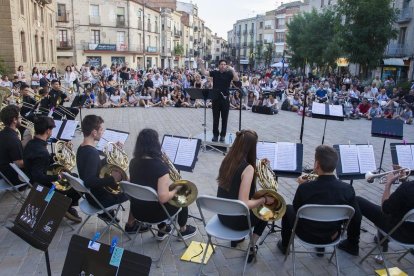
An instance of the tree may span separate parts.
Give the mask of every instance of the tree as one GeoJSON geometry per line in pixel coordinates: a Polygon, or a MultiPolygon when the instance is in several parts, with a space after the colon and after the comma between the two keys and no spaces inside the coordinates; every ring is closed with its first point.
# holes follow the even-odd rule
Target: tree
{"type": "Polygon", "coordinates": [[[362,1],[356,0],[338,0],[338,14],[342,16],[343,20],[340,30],[341,43],[342,47],[347,54],[349,61],[355,63],[359,63],[366,77],[368,77],[368,70],[377,67],[390,39],[395,39],[398,33],[394,30],[393,25],[396,19],[396,13],[395,9],[391,7],[392,0],[366,0],[362,1]]]}
{"type": "Polygon", "coordinates": [[[263,53],[264,62],[266,67],[269,67],[272,60],[274,49],[274,45],[270,43],[268,44],[267,44],[263,53]]]}
{"type": "Polygon", "coordinates": [[[180,44],[176,44],[173,50],[175,56],[182,56],[184,53],[184,47],[180,44]]]}
{"type": "Polygon", "coordinates": [[[0,75],[7,75],[11,74],[11,70],[10,69],[5,63],[2,57],[0,57],[0,75]]]}
{"type": "Polygon", "coordinates": [[[262,43],[258,43],[256,48],[255,57],[256,61],[257,59],[257,64],[259,64],[259,66],[263,58],[263,45],[262,43]]]}

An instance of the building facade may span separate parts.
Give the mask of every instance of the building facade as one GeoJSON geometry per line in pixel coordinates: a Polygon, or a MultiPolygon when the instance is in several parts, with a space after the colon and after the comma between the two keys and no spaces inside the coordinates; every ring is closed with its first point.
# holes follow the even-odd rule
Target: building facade
{"type": "Polygon", "coordinates": [[[216,64],[218,64],[218,61],[222,59],[228,60],[227,45],[226,40],[221,37],[217,36],[217,33],[215,33],[212,37],[212,62],[216,64]]]}
{"type": "Polygon", "coordinates": [[[33,67],[37,67],[42,70],[56,66],[56,49],[55,38],[56,34],[55,23],[55,12],[56,2],[53,0],[2,0],[0,4],[1,11],[0,16],[2,24],[2,31],[0,34],[0,56],[3,60],[6,67],[10,68],[10,74],[14,74],[17,69],[21,64],[29,77],[33,67]]]}
{"type": "Polygon", "coordinates": [[[253,18],[242,19],[237,21],[233,26],[233,31],[228,33],[233,36],[228,38],[230,51],[233,64],[240,70],[246,70],[254,67],[254,59],[256,44],[256,31],[257,17],[251,17],[253,18]]]}

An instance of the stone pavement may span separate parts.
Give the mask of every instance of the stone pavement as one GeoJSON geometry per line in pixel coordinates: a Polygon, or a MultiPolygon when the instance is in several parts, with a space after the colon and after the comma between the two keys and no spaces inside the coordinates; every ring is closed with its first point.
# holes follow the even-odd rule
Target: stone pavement
{"type": "MultiPolygon", "coordinates": [[[[122,108],[120,109],[104,109],[82,110],[83,116],[93,113],[104,117],[106,127],[130,132],[125,148],[131,159],[136,136],[141,129],[148,127],[156,129],[161,137],[165,134],[185,136],[196,136],[202,133],[203,109],[165,108],[122,108]]],[[[0,275],[46,275],[44,256],[40,251],[32,248],[5,228],[3,226],[0,230],[0,275]]],[[[242,111],[242,127],[254,129],[259,134],[259,140],[299,142],[301,117],[294,113],[286,112],[271,116],[242,111]]],[[[371,122],[364,120],[345,120],[344,122],[328,121],[325,139],[325,145],[369,143],[374,145],[377,167],[379,164],[383,142],[383,138],[372,138],[370,134],[371,122]]],[[[246,275],[292,275],[292,262],[290,256],[285,263],[283,257],[275,247],[280,236],[278,232],[269,236],[263,245],[259,247],[257,262],[247,266],[246,275]]],[[[200,194],[215,195],[217,188],[216,179],[223,155],[216,152],[203,152],[201,150],[193,173],[183,172],[182,177],[197,184],[200,194]]],[[[172,240],[171,245],[167,250],[160,267],[152,266],[151,275],[195,275],[198,270],[198,265],[178,260],[184,251],[184,243],[172,240]]],[[[233,250],[219,248],[204,268],[206,275],[241,275],[243,260],[241,253],[233,250]]],[[[64,262],[70,238],[75,232],[63,223],[58,230],[49,250],[51,257],[51,267],[54,275],[60,275],[64,262]]],[[[304,136],[304,165],[309,167],[313,166],[313,155],[315,147],[321,143],[325,120],[306,118],[304,136]]],[[[335,266],[328,263],[328,257],[320,258],[305,254],[300,254],[297,259],[297,275],[336,275],[335,266]]],[[[370,258],[360,266],[360,257],[354,257],[340,251],[338,252],[342,275],[375,275],[374,269],[382,268],[370,258]]],[[[148,232],[137,238],[131,250],[156,258],[163,243],[156,242],[148,232]]],[[[369,184],[364,180],[354,182],[356,193],[367,198],[376,203],[380,203],[383,187],[377,183],[369,184]]],[[[295,179],[279,178],[279,191],[285,197],[287,204],[291,202],[297,186],[295,179]]],[[[369,231],[361,235],[360,256],[374,246],[373,240],[375,228],[364,220],[363,227],[369,231]]],[[[414,256],[410,254],[397,264],[395,256],[390,257],[390,263],[398,266],[410,275],[414,275],[414,256]]],[[[104,223],[93,217],[81,231],[81,236],[90,237],[98,230],[103,228],[104,223]]],[[[9,194],[5,194],[0,202],[1,213],[0,218],[4,221],[4,217],[13,206],[14,200],[9,194]]],[[[200,241],[207,240],[201,222],[190,218],[189,223],[197,226],[199,231],[193,240],[200,241]]],[[[387,171],[392,167],[389,142],[399,142],[394,140],[387,140],[383,166],[387,171]]],[[[229,130],[234,133],[238,128],[238,111],[230,111],[229,130]]],[[[404,126],[404,132],[408,142],[414,142],[414,126],[404,126]]],[[[119,234],[119,230],[113,229],[103,237],[101,241],[109,243],[112,237],[119,234]]],[[[212,123],[211,110],[207,110],[208,131],[211,131],[212,123]]],[[[199,216],[197,207],[194,203],[189,209],[192,215],[199,216]]],[[[76,149],[82,138],[78,132],[73,141],[76,149]]],[[[121,245],[127,248],[132,244],[123,237],[121,245]]],[[[122,212],[122,224],[127,220],[127,212],[122,212]]],[[[242,249],[247,246],[247,241],[241,244],[242,249]]],[[[390,250],[399,249],[391,244],[390,250]]],[[[18,208],[12,212],[14,218],[18,208]]]]}

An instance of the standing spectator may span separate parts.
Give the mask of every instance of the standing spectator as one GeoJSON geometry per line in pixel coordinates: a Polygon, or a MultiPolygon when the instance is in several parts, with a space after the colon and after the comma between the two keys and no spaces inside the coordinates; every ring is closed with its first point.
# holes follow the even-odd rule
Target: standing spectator
{"type": "Polygon", "coordinates": [[[38,68],[37,67],[33,67],[32,71],[31,82],[31,88],[36,92],[38,90],[40,83],[41,75],[38,68]]]}
{"type": "Polygon", "coordinates": [[[18,82],[22,83],[26,83],[26,75],[25,73],[22,65],[20,65],[17,70],[16,72],[17,80],[18,82]]]}

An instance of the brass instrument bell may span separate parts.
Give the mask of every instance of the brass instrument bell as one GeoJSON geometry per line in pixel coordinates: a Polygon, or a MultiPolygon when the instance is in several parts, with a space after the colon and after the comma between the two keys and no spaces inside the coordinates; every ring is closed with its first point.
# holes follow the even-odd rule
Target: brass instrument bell
{"type": "MultiPolygon", "coordinates": [[[[129,164],[129,160],[127,155],[124,150],[112,142],[108,142],[104,148],[104,153],[107,159],[107,163],[101,169],[99,175],[100,178],[103,178],[111,176],[113,171],[118,171],[121,173],[122,177],[121,181],[128,180],[127,172],[129,164]]],[[[117,184],[117,188],[112,188],[107,186],[103,188],[110,193],[117,195],[122,192],[118,181],[117,184]]]]}
{"type": "MultiPolygon", "coordinates": [[[[59,175],[63,172],[71,173],[71,170],[75,167],[76,163],[76,156],[73,150],[71,143],[65,142],[60,140],[55,143],[55,154],[54,159],[55,163],[50,166],[47,171],[47,175],[59,175]]],[[[54,182],[56,190],[64,192],[71,188],[67,179],[63,178],[60,180],[54,182]]]]}

